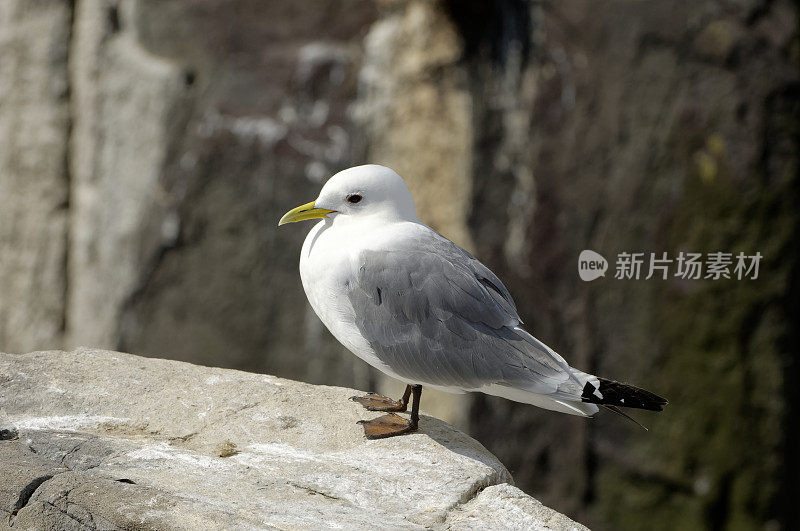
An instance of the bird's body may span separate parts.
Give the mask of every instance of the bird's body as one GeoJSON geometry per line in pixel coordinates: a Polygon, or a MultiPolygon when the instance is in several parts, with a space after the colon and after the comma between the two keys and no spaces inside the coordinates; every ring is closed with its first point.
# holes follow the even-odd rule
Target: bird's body
{"type": "Polygon", "coordinates": [[[287,214],[281,222],[322,217],[305,238],[299,261],[302,283],[312,308],[337,340],[357,356],[388,375],[409,384],[401,410],[405,410],[411,387],[428,386],[456,393],[477,391],[574,415],[590,416],[598,411],[598,404],[609,407],[628,406],[659,410],[666,401],[646,391],[584,373],[569,366],[563,358],[523,329],[512,297],[499,279],[474,257],[418,220],[410,193],[401,178],[390,169],[379,166],[361,166],[338,173],[326,184],[317,200],[287,214]]]}
{"type": "MultiPolygon", "coordinates": [[[[376,224],[365,229],[351,224],[338,227],[329,218],[315,225],[306,238],[301,252],[300,271],[304,289],[312,308],[338,341],[361,359],[390,376],[408,384],[419,384],[453,393],[478,391],[571,414],[590,415],[598,411],[597,405],[581,402],[580,395],[589,376],[572,368],[573,380],[562,358],[524,332],[509,299],[508,313],[500,311],[492,323],[471,322],[457,312],[469,310],[442,302],[439,315],[429,308],[409,317],[399,310],[400,315],[392,315],[392,308],[386,309],[387,321],[377,321],[376,327],[386,327],[386,322],[400,318],[407,322],[407,342],[414,353],[391,355],[389,342],[383,339],[393,330],[372,330],[363,324],[364,318],[375,318],[382,306],[397,305],[427,283],[447,282],[443,289],[458,290],[441,270],[430,271],[416,278],[413,266],[423,262],[441,262],[443,266],[451,266],[445,255],[429,250],[434,246],[447,249],[450,253],[471,258],[466,252],[419,221],[398,221],[376,224]],[[530,374],[517,379],[521,386],[528,382],[528,389],[512,387],[503,378],[503,373],[517,372],[527,360],[530,374]],[[435,345],[421,350],[419,343],[425,342],[425,331],[418,328],[427,319],[439,323],[428,335],[435,345]],[[468,341],[480,345],[490,342],[495,350],[478,359],[482,353],[463,349],[468,341]],[[373,258],[401,253],[390,266],[373,258]],[[363,286],[364,276],[382,277],[374,286],[363,286]],[[454,332],[438,319],[458,319],[450,326],[466,328],[454,332]],[[381,301],[369,296],[372,289],[381,290],[381,301]],[[359,300],[373,303],[369,307],[355,308],[359,300]],[[485,366],[487,357],[490,365],[489,370],[474,366],[475,362],[485,366]],[[405,362],[390,364],[399,358],[414,358],[405,362]],[[402,286],[402,292],[392,290],[393,284],[402,286]],[[545,382],[544,371],[555,382],[545,382]],[[420,255],[418,260],[408,259],[415,254],[420,255]],[[460,337],[457,332],[474,337],[460,337]],[[373,267],[381,270],[366,272],[373,267]]],[[[484,287],[477,278],[466,280],[474,282],[477,296],[487,296],[489,287],[484,287]]],[[[504,286],[494,277],[493,282],[504,291],[504,286]]]]}

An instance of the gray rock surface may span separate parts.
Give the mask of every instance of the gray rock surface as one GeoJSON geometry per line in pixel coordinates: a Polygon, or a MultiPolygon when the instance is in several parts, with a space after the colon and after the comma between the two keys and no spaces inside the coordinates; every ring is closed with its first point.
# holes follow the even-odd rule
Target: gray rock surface
{"type": "Polygon", "coordinates": [[[354,390],[306,384],[273,377],[99,350],[80,349],[72,352],[52,351],[0,356],[0,482],[0,510],[10,515],[8,522],[18,529],[228,529],[232,528],[461,529],[586,529],[511,486],[511,476],[501,463],[477,442],[437,419],[423,416],[419,433],[386,440],[366,441],[356,421],[377,416],[348,400],[354,390]]]}
{"type": "Polygon", "coordinates": [[[186,90],[183,72],[179,66],[148,51],[138,40],[138,28],[128,23],[135,15],[136,3],[87,0],[76,4],[71,44],[70,78],[72,94],[72,116],[70,171],[70,239],[68,280],[70,292],[65,343],[110,347],[116,345],[122,306],[139,287],[139,276],[160,249],[172,245],[177,237],[179,225],[171,200],[160,181],[167,156],[175,135],[181,135],[183,120],[177,102],[186,90]]]}
{"type": "Polygon", "coordinates": [[[24,351],[60,344],[64,315],[68,182],[65,172],[69,126],[67,68],[70,11],[66,2],[55,0],[38,1],[33,9],[27,0],[0,1],[0,345],[3,350],[24,351]]]}

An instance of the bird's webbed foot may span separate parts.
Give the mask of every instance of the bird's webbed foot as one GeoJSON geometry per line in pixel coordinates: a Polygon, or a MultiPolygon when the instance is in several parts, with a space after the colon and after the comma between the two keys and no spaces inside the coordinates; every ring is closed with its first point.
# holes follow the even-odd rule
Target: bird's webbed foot
{"type": "Polygon", "coordinates": [[[358,423],[363,425],[365,437],[369,439],[380,439],[409,433],[417,430],[419,421],[419,408],[422,389],[420,384],[407,386],[403,396],[400,400],[394,401],[384,396],[370,393],[362,397],[352,397],[351,399],[360,403],[369,410],[378,411],[406,411],[411,396],[413,393],[413,401],[410,419],[406,420],[395,413],[390,413],[369,421],[363,420],[358,423]]]}
{"type": "Polygon", "coordinates": [[[368,393],[363,396],[354,396],[349,399],[359,403],[365,408],[371,411],[394,412],[406,412],[411,392],[410,384],[406,389],[403,396],[398,400],[393,400],[388,397],[374,393],[368,393]]]}
{"type": "Polygon", "coordinates": [[[365,437],[368,439],[380,439],[405,434],[416,430],[419,424],[413,420],[407,420],[393,413],[389,413],[375,419],[367,421],[363,420],[358,423],[363,425],[365,437]]]}
{"type": "Polygon", "coordinates": [[[407,411],[407,401],[397,400],[397,401],[385,396],[374,393],[368,393],[363,396],[354,396],[349,399],[359,403],[366,409],[372,411],[397,412],[403,412],[407,411]]]}

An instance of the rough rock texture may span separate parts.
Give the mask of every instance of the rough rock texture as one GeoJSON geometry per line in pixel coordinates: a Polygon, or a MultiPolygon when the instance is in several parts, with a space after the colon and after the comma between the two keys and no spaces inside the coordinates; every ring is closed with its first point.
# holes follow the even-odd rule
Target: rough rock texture
{"type": "Polygon", "coordinates": [[[72,108],[71,206],[69,280],[66,343],[113,347],[118,343],[122,309],[139,285],[141,274],[150,268],[153,257],[162,247],[174,244],[180,228],[172,199],[160,181],[168,154],[183,133],[184,120],[176,108],[178,101],[188,89],[180,66],[152,54],[140,44],[137,28],[128,22],[133,18],[135,3],[106,0],[86,0],[77,3],[71,51],[70,71],[73,95],[72,108]]]}
{"type": "Polygon", "coordinates": [[[420,433],[386,440],[366,441],[356,421],[376,416],[347,399],[357,391],[340,388],[317,386],[272,377],[98,350],[81,349],[73,352],[50,351],[19,355],[0,354],[0,511],[10,514],[9,522],[18,529],[106,529],[114,527],[145,529],[298,528],[340,527],[347,529],[586,529],[510,486],[511,476],[498,460],[475,441],[434,418],[422,417],[420,433]]]}
{"type": "Polygon", "coordinates": [[[488,487],[464,504],[456,507],[448,514],[444,527],[448,529],[469,529],[478,531],[488,529],[508,528],[522,530],[544,530],[576,527],[583,530],[584,526],[577,526],[572,522],[565,522],[562,515],[545,506],[537,500],[525,494],[517,488],[507,484],[501,484],[488,487]]]}
{"type": "Polygon", "coordinates": [[[69,120],[68,106],[67,51],[69,42],[71,13],[66,1],[36,1],[34,9],[27,0],[8,0],[0,3],[0,349],[16,351],[28,351],[48,345],[61,345],[65,311],[68,181],[66,173],[69,120]]]}

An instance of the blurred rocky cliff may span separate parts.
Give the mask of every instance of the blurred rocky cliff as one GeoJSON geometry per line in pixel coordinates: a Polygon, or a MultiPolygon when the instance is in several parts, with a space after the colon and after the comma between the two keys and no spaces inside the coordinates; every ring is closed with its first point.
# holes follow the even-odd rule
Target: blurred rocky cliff
{"type": "Polygon", "coordinates": [[[2,0],[0,15],[0,351],[21,352],[86,345],[261,372],[312,382],[363,388],[393,388],[330,338],[306,303],[295,266],[307,226],[275,227],[282,212],[314,198],[325,178],[348,166],[370,162],[390,165],[408,180],[423,220],[471,251],[506,281],[530,330],[579,367],[642,385],[670,398],[671,406],[660,416],[639,415],[649,433],[607,415],[588,422],[485,396],[428,398],[425,409],[464,428],[507,464],[521,488],[596,529],[783,528],[798,517],[789,486],[800,465],[792,449],[798,445],[798,245],[798,25],[796,4],[783,0],[645,2],[328,0],[313,2],[241,0],[2,0]],[[612,261],[619,252],[760,252],[764,257],[758,281],[711,281],[578,279],[575,262],[582,249],[593,249],[612,261]]]}

